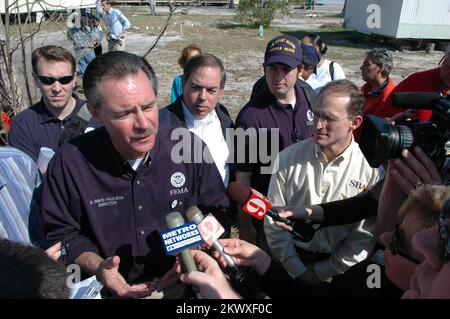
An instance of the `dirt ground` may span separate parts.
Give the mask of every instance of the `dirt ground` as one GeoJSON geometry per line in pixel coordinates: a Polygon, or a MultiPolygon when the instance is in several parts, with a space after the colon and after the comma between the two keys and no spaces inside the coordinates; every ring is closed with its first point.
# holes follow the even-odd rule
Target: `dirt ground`
{"type": "MultiPolygon", "coordinates": [[[[311,32],[320,34],[326,41],[329,47],[327,58],[340,62],[348,79],[354,81],[358,86],[362,85],[359,68],[365,56],[365,52],[376,45],[364,43],[365,36],[339,28],[343,19],[336,16],[341,10],[340,6],[332,5],[316,6],[315,11],[292,8],[289,15],[276,17],[271,28],[266,30],[263,38],[259,38],[257,29],[239,25],[232,19],[236,11],[226,8],[204,7],[198,8],[178,9],[170,21],[168,29],[156,47],[147,58],[155,70],[159,81],[159,104],[161,108],[170,102],[170,90],[173,78],[182,72],[177,62],[181,50],[186,44],[197,43],[204,51],[213,53],[222,59],[227,73],[227,84],[220,100],[231,112],[233,119],[247,101],[254,83],[263,73],[262,65],[265,46],[269,39],[283,32],[288,32],[300,38],[305,34],[311,32]]],[[[127,51],[142,55],[150,46],[161,31],[168,14],[168,7],[157,7],[157,16],[151,18],[147,5],[121,8],[133,25],[126,38],[127,51]]],[[[428,54],[423,51],[398,52],[392,48],[394,59],[394,67],[391,76],[396,84],[408,75],[419,70],[431,69],[437,65],[444,53],[435,51],[428,54]]],[[[41,44],[55,44],[70,48],[71,44],[65,39],[65,34],[61,31],[38,36],[35,47],[41,44]]],[[[105,40],[102,47],[107,48],[105,40]]]]}

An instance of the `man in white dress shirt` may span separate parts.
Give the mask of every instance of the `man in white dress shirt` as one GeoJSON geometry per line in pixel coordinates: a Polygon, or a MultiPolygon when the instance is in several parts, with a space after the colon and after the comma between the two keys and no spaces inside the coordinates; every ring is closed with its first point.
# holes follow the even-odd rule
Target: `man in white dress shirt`
{"type": "Polygon", "coordinates": [[[184,70],[183,85],[183,93],[175,102],[160,110],[159,117],[160,124],[175,127],[184,127],[198,136],[205,142],[209,149],[213,159],[222,177],[225,186],[228,185],[230,177],[230,169],[227,160],[229,156],[229,149],[226,140],[226,129],[233,127],[233,123],[227,110],[223,105],[219,103],[220,96],[224,88],[226,79],[226,74],[221,60],[212,54],[205,53],[192,57],[188,62],[184,70]]]}

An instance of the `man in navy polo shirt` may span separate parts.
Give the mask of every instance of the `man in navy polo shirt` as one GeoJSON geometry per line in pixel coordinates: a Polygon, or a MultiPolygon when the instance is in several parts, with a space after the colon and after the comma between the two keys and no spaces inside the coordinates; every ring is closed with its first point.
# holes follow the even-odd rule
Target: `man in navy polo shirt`
{"type": "Polygon", "coordinates": [[[32,54],[32,59],[33,77],[36,85],[40,90],[42,97],[40,101],[29,108],[18,114],[13,118],[8,137],[10,145],[15,147],[29,155],[35,162],[37,160],[41,147],[48,147],[55,151],[59,148],[65,127],[73,122],[85,102],[77,97],[73,92],[76,79],[76,66],[74,57],[69,51],[59,46],[50,45],[35,49],[32,54]]]}
{"type": "MultiPolygon", "coordinates": [[[[175,260],[165,255],[159,233],[166,230],[165,217],[169,212],[176,211],[183,213],[191,206],[196,205],[205,213],[212,213],[225,228],[229,229],[228,208],[229,204],[221,177],[211,158],[205,158],[200,161],[180,160],[178,152],[172,152],[180,142],[171,136],[171,128],[158,127],[157,82],[153,69],[144,59],[123,51],[116,51],[97,56],[87,68],[84,77],[84,90],[88,100],[88,107],[94,118],[104,126],[81,136],[64,144],[56,155],[43,186],[42,195],[42,208],[47,238],[50,244],[62,241],[65,249],[65,255],[61,257],[65,264],[77,263],[86,274],[95,274],[112,294],[124,297],[142,297],[150,294],[157,288],[149,283],[160,278],[171,268],[175,260]]],[[[194,143],[189,143],[190,149],[184,149],[182,154],[193,153],[194,143]]],[[[203,142],[203,153],[211,156],[203,142]]],[[[192,139],[197,138],[191,133],[187,133],[192,139]]],[[[159,289],[166,284],[160,283],[159,289]]]]}
{"type": "MultiPolygon", "coordinates": [[[[246,156],[245,163],[239,163],[239,154],[236,155],[236,180],[255,189],[264,194],[267,192],[271,174],[269,169],[278,152],[292,144],[312,136],[313,130],[313,114],[310,107],[315,103],[315,95],[311,88],[305,82],[296,80],[303,74],[302,55],[301,45],[295,37],[283,34],[271,40],[266,47],[264,66],[265,77],[268,90],[262,90],[245,105],[238,115],[236,121],[236,127],[246,130],[252,128],[257,130],[257,139],[237,140],[236,153],[241,149],[240,144],[245,144],[246,156]],[[256,154],[249,154],[252,145],[263,139],[267,140],[273,148],[270,131],[278,128],[278,149],[270,149],[270,155],[271,161],[264,163],[261,157],[261,147],[257,148],[257,160],[252,162],[251,157],[256,154]]],[[[239,235],[241,239],[266,247],[262,223],[242,212],[239,216],[239,235]],[[256,226],[257,232],[252,224],[256,226]]]]}

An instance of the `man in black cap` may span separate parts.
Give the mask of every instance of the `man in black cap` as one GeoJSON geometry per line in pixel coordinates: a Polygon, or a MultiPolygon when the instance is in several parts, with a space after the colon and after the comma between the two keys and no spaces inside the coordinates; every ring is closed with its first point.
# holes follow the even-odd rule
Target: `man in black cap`
{"type": "MultiPolygon", "coordinates": [[[[303,74],[304,68],[302,61],[302,47],[295,37],[283,34],[269,41],[266,49],[264,64],[265,81],[267,88],[258,92],[241,110],[237,117],[236,128],[242,128],[247,134],[242,137],[237,134],[236,155],[235,161],[236,165],[236,180],[257,190],[263,194],[267,194],[271,171],[271,166],[278,152],[292,144],[312,136],[313,114],[310,107],[315,104],[315,94],[308,84],[297,79],[303,74]],[[240,157],[243,144],[245,148],[245,159],[243,163],[240,157]],[[258,145],[256,154],[250,153],[250,146],[258,145]],[[255,138],[249,137],[251,130],[257,133],[255,138]],[[265,143],[267,143],[268,148],[264,149],[265,143]],[[266,154],[269,149],[271,153],[266,154]]],[[[267,247],[261,222],[253,220],[258,234],[256,234],[250,216],[240,213],[239,218],[239,231],[240,238],[253,243],[257,243],[262,247],[267,247]]]]}
{"type": "Polygon", "coordinates": [[[303,56],[302,63],[304,67],[303,73],[302,74],[299,79],[305,81],[313,74],[315,74],[317,65],[319,62],[321,57],[317,51],[314,47],[302,44],[302,52],[303,56]]]}
{"type": "MultiPolygon", "coordinates": [[[[305,82],[311,75],[316,73],[316,67],[320,60],[320,55],[314,47],[307,45],[301,44],[301,45],[303,72],[299,75],[298,80],[305,82]]],[[[250,99],[251,99],[264,90],[267,90],[267,86],[265,78],[265,75],[256,81],[253,87],[250,99]]]]}

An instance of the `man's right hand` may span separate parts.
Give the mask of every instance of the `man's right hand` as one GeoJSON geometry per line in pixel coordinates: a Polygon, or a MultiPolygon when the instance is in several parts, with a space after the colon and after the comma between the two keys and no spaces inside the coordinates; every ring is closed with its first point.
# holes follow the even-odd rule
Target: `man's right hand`
{"type": "MultiPolygon", "coordinates": [[[[261,249],[255,245],[239,239],[235,238],[229,239],[220,239],[219,242],[224,246],[224,252],[232,257],[235,261],[237,265],[246,266],[252,267],[259,275],[263,275],[269,267],[271,262],[271,258],[261,249]]],[[[213,254],[215,258],[217,258],[223,267],[226,267],[227,264],[223,257],[221,257],[219,253],[215,251],[213,254]]]]}
{"type": "Polygon", "coordinates": [[[120,256],[113,256],[115,257],[110,257],[102,261],[99,265],[96,272],[97,279],[101,281],[106,288],[116,295],[120,297],[129,298],[141,298],[145,297],[149,295],[155,290],[150,283],[144,283],[136,285],[129,285],[123,277],[119,272],[120,256]]]}

